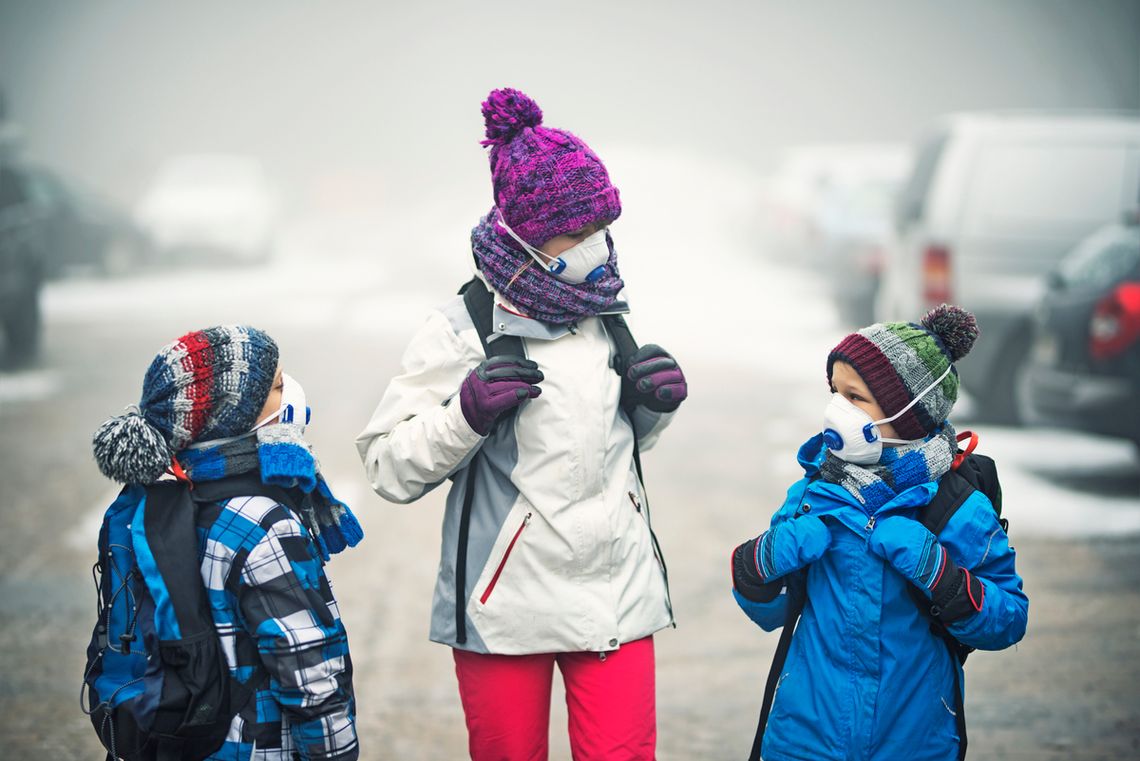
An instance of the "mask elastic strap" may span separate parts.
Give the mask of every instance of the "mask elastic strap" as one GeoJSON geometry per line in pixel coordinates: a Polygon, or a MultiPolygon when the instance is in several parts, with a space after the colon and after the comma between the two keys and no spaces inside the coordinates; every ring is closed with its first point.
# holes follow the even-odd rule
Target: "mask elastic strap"
{"type": "Polygon", "coordinates": [[[219,446],[225,444],[240,440],[256,434],[256,428],[265,424],[263,423],[250,430],[237,436],[215,439],[199,441],[186,445],[183,449],[202,449],[219,446]]]}
{"type": "Polygon", "coordinates": [[[937,386],[952,370],[953,366],[949,365],[946,370],[933,382],[928,386],[898,412],[891,416],[872,423],[875,425],[892,422],[903,415],[920,401],[923,397],[937,386]]]}
{"type": "MultiPolygon", "coordinates": [[[[864,435],[868,442],[875,440],[872,434],[872,429],[882,424],[891,422],[899,418],[915,405],[928,393],[941,383],[953,369],[953,365],[948,365],[947,369],[933,382],[917,395],[905,406],[895,414],[864,426],[864,435]]],[[[904,440],[882,437],[878,437],[885,443],[904,444],[909,443],[909,440],[904,440]]]]}
{"type": "Polygon", "coordinates": [[[243,439],[256,434],[257,430],[269,424],[281,415],[281,409],[279,409],[254,425],[249,431],[236,436],[195,442],[190,444],[185,447],[187,449],[200,449],[219,446],[225,444],[243,439]]]}
{"type": "Polygon", "coordinates": [[[538,250],[533,247],[516,234],[510,226],[506,223],[501,211],[498,212],[499,217],[498,221],[500,225],[516,242],[520,244],[529,255],[537,262],[546,269],[551,269],[554,265],[550,263],[543,261],[538,250]]]}

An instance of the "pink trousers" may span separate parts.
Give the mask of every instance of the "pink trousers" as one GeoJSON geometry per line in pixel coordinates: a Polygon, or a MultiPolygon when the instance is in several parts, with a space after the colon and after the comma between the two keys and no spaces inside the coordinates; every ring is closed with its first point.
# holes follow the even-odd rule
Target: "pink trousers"
{"type": "Polygon", "coordinates": [[[472,761],[543,761],[547,760],[553,668],[557,662],[566,688],[570,745],[574,761],[650,761],[655,758],[656,728],[655,701],[655,663],[652,637],[645,637],[604,655],[582,652],[512,656],[474,653],[457,649],[453,650],[459,689],[469,735],[469,750],[472,761]]]}

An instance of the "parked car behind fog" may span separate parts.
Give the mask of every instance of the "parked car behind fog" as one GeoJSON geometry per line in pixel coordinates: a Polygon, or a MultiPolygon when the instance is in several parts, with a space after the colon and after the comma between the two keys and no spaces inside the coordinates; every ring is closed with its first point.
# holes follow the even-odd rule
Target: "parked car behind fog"
{"type": "Polygon", "coordinates": [[[889,143],[800,145],[785,152],[776,171],[767,181],[759,216],[766,247],[771,255],[814,266],[825,263],[828,236],[840,231],[837,226],[849,226],[854,220],[837,218],[836,193],[849,192],[855,186],[881,178],[892,178],[896,181],[905,176],[910,162],[909,146],[889,143]]]}
{"type": "Polygon", "coordinates": [[[895,161],[863,167],[859,172],[843,174],[834,178],[821,197],[815,215],[823,261],[823,268],[828,274],[833,298],[841,320],[851,327],[860,327],[874,322],[874,300],[879,287],[886,249],[893,235],[893,212],[895,199],[905,180],[910,164],[908,156],[900,155],[895,161]]]}
{"type": "Polygon", "coordinates": [[[199,258],[212,256],[249,263],[263,261],[271,254],[277,220],[277,198],[260,163],[250,157],[221,155],[188,155],[170,159],[161,166],[153,183],[138,205],[135,219],[164,257],[177,260],[187,257],[199,258]]]}
{"type": "Polygon", "coordinates": [[[1035,338],[1025,382],[1026,416],[1031,421],[1133,440],[1140,449],[1140,225],[1134,224],[1107,226],[1080,243],[1059,265],[1049,278],[1049,288],[1035,312],[1035,338]]]}
{"type": "Polygon", "coordinates": [[[146,263],[147,244],[126,213],[101,196],[43,167],[24,167],[30,200],[42,229],[45,276],[55,278],[76,271],[109,275],[122,275],[146,263]]]}
{"type": "Polygon", "coordinates": [[[913,319],[941,302],[955,302],[976,313],[984,336],[959,367],[963,384],[975,399],[981,416],[996,422],[1016,422],[1020,414],[1016,388],[1029,351],[1032,310],[1044,290],[1044,276],[1080,239],[1134,207],[1140,188],[1140,115],[1049,115],[972,113],[953,115],[940,121],[919,148],[914,169],[899,199],[896,220],[897,242],[889,247],[884,277],[876,303],[877,319],[913,319]]]}

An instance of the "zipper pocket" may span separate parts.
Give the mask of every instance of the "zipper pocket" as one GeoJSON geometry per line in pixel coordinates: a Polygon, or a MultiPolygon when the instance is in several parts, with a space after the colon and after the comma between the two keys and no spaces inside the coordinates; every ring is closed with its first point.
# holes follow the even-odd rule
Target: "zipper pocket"
{"type": "Polygon", "coordinates": [[[650,534],[650,545],[655,559],[662,572],[665,573],[665,565],[659,549],[658,543],[649,521],[647,513],[644,512],[641,504],[636,495],[633,491],[627,491],[628,495],[631,502],[636,511],[644,521],[650,534]]]}
{"type": "Polygon", "coordinates": [[[531,520],[532,513],[528,512],[513,536],[490,581],[480,598],[480,603],[485,605],[497,583],[508,559],[515,545],[521,534],[531,520]]]}

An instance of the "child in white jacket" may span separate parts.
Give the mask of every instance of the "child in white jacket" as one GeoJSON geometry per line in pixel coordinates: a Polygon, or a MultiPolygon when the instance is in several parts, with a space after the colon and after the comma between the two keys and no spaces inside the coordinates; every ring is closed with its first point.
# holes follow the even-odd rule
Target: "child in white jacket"
{"type": "Polygon", "coordinates": [[[619,196],[599,158],[578,137],[542,125],[542,112],[524,93],[496,89],[483,105],[496,204],[471,232],[477,274],[464,293],[431,314],[404,354],[402,374],[392,380],[357,445],[373,488],[386,499],[407,504],[450,478],[430,638],[452,647],[473,758],[546,758],[553,666],[557,662],[566,685],[574,758],[653,759],[656,733],[652,634],[672,623],[664,566],[653,537],[635,453],[652,445],[688,392],[684,375],[670,354],[651,344],[622,356],[617,347],[626,308],[609,226],[621,213],[619,196]]]}

